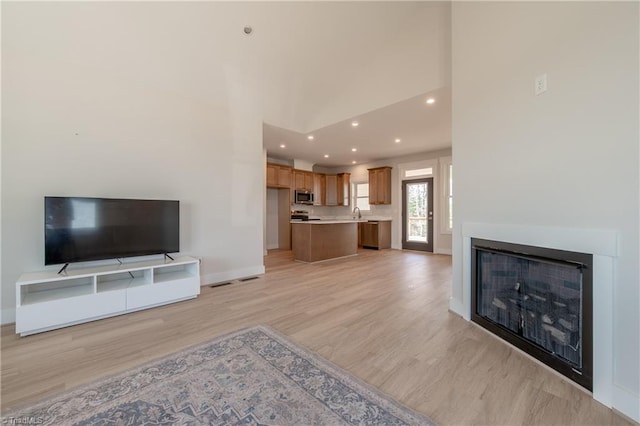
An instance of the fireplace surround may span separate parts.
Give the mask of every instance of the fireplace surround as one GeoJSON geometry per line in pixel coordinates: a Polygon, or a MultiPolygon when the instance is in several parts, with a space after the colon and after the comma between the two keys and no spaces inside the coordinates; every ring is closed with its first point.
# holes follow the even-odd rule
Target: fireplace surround
{"type": "Polygon", "coordinates": [[[471,283],[472,287],[471,320],[532,356],[590,391],[593,389],[592,329],[593,295],[593,257],[589,254],[527,245],[471,238],[471,283]]]}
{"type": "MultiPolygon", "coordinates": [[[[452,291],[450,306],[451,311],[470,321],[472,308],[471,297],[471,240],[475,238],[556,249],[591,254],[593,258],[593,389],[592,394],[594,399],[608,407],[612,407],[623,413],[637,413],[638,401],[637,396],[618,384],[614,377],[614,343],[617,337],[614,325],[614,290],[616,279],[616,266],[620,248],[620,236],[616,230],[554,226],[544,226],[525,224],[508,224],[466,221],[459,226],[460,237],[453,240],[454,263],[452,291]],[[459,261],[454,260],[457,252],[459,261]]],[[[587,390],[576,383],[579,388],[587,390]]]]}

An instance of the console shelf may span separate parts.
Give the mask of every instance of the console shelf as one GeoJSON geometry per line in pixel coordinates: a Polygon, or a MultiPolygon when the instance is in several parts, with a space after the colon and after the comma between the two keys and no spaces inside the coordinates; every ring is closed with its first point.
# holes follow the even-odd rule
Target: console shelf
{"type": "Polygon", "coordinates": [[[128,263],[90,268],[66,270],[62,275],[52,271],[28,273],[23,274],[16,283],[16,332],[23,336],[166,304],[197,297],[200,292],[199,260],[185,256],[171,261],[160,260],[128,263]]]}

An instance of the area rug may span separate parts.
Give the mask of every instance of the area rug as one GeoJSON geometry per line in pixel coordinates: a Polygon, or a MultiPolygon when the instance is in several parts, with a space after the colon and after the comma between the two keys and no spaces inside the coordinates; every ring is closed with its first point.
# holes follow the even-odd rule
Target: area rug
{"type": "Polygon", "coordinates": [[[435,425],[430,419],[407,408],[319,356],[293,343],[281,334],[266,326],[256,326],[231,333],[126,372],[4,416],[3,420],[49,425],[297,425],[435,425]]]}

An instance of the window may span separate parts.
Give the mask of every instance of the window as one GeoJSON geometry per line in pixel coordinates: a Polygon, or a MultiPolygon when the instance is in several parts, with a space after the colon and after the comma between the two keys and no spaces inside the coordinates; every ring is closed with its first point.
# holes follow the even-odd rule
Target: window
{"type": "Polygon", "coordinates": [[[442,198],[443,203],[442,214],[442,223],[441,227],[443,233],[451,233],[453,228],[453,169],[451,156],[445,158],[441,158],[441,176],[443,184],[441,187],[442,189],[442,198]]]}
{"type": "Polygon", "coordinates": [[[370,210],[369,199],[369,183],[354,183],[354,188],[353,192],[354,196],[354,206],[359,208],[361,211],[370,210]]]}
{"type": "Polygon", "coordinates": [[[408,170],[405,171],[405,178],[417,177],[424,176],[432,175],[433,173],[433,168],[429,167],[428,168],[424,168],[408,170]]]}

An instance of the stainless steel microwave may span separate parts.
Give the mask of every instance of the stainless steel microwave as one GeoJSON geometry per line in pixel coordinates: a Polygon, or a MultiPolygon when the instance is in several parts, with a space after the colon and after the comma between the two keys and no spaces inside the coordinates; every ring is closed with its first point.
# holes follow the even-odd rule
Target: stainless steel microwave
{"type": "Polygon", "coordinates": [[[314,195],[311,191],[305,190],[295,190],[294,195],[294,200],[295,204],[313,204],[314,200],[314,195]]]}

